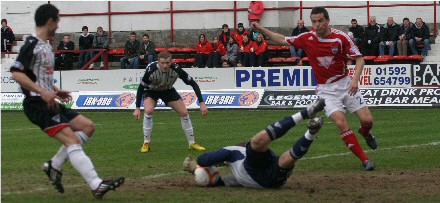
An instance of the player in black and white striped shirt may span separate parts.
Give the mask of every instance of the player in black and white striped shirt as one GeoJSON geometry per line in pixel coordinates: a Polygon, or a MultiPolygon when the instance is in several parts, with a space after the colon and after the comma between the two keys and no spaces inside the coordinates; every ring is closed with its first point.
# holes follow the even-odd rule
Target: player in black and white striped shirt
{"type": "Polygon", "coordinates": [[[20,84],[22,92],[26,96],[23,102],[24,111],[29,120],[33,123],[37,125],[50,136],[59,141],[62,145],[53,158],[44,164],[44,170],[48,176],[52,184],[60,193],[64,193],[64,188],[61,182],[62,175],[61,170],[62,166],[67,160],[71,161],[73,167],[82,175],[89,185],[95,198],[101,199],[106,192],[120,186],[124,181],[124,177],[109,178],[104,180],[99,177],[90,159],[83,151],[82,146],[92,135],[95,129],[95,125],[92,121],[85,117],[57,102],[56,99],[63,101],[69,101],[72,99],[70,92],[61,90],[52,83],[55,63],[51,45],[47,43],[47,39],[54,36],[60,20],[59,15],[59,10],[54,6],[50,4],[44,4],[35,11],[36,33],[26,39],[25,44],[21,47],[19,55],[16,61],[12,66],[10,70],[14,79],[20,84]]]}
{"type": "Polygon", "coordinates": [[[138,88],[136,102],[136,108],[133,114],[136,119],[140,119],[140,109],[142,98],[144,102],[144,119],[143,123],[144,139],[144,143],[141,149],[141,152],[145,153],[150,151],[150,140],[153,124],[153,115],[158,99],[162,99],[165,104],[169,106],[177,112],[181,118],[181,124],[187,138],[190,150],[191,149],[202,151],[206,149],[194,141],[193,127],[188,112],[184,103],[174,87],[173,86],[177,79],[178,78],[182,79],[184,83],[191,86],[196,94],[200,105],[200,109],[203,117],[207,115],[208,110],[205,104],[198,84],[182,69],[176,64],[172,63],[172,58],[170,52],[161,52],[158,56],[159,60],[151,63],[147,66],[146,71],[138,88]]]}

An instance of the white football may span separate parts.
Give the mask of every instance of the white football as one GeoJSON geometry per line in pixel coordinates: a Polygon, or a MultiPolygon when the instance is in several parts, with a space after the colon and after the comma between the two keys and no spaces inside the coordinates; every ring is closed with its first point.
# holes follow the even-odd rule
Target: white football
{"type": "Polygon", "coordinates": [[[200,186],[209,187],[213,187],[219,179],[220,178],[220,174],[217,168],[218,167],[213,166],[207,167],[197,166],[197,167],[194,172],[195,178],[196,183],[200,186]]]}

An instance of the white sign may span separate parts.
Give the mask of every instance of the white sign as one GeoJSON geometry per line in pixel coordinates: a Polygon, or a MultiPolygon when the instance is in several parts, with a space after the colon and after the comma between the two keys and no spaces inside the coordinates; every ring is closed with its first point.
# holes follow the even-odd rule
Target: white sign
{"type": "MultiPolygon", "coordinates": [[[[16,81],[12,79],[12,75],[11,72],[7,71],[2,71],[1,74],[1,92],[16,92],[16,93],[20,92],[20,86],[16,81]]],[[[54,71],[53,76],[53,84],[59,87],[60,87],[60,72],[62,71],[54,71]]]]}
{"type": "MultiPolygon", "coordinates": [[[[365,65],[359,80],[359,86],[365,88],[388,87],[411,87],[411,65],[407,64],[381,64],[379,65],[365,65]]],[[[348,66],[349,75],[353,75],[355,71],[355,66],[353,65],[348,66]]]]}

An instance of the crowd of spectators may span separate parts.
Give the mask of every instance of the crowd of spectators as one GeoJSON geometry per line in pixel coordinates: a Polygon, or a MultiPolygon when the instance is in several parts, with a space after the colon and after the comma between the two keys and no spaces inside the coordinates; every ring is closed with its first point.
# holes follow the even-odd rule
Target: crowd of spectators
{"type": "Polygon", "coordinates": [[[378,24],[376,21],[376,17],[372,16],[369,19],[369,24],[364,28],[357,24],[357,20],[353,18],[351,22],[352,26],[349,28],[349,32],[353,35],[354,41],[360,48],[363,55],[368,56],[382,56],[387,55],[392,56],[396,55],[395,49],[397,48],[397,55],[407,56],[409,50],[411,55],[422,55],[423,57],[428,55],[428,51],[430,44],[429,40],[430,32],[428,27],[421,18],[417,18],[415,23],[410,22],[409,18],[404,18],[402,24],[398,24],[395,22],[393,17],[388,17],[387,22],[383,25],[378,24]],[[419,54],[418,46],[422,48],[419,54]]]}

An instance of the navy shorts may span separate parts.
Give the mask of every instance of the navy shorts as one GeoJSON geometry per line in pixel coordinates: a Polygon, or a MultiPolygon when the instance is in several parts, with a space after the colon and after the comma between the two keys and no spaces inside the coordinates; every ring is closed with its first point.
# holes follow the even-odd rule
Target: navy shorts
{"type": "Polygon", "coordinates": [[[46,102],[42,98],[38,96],[32,97],[28,96],[23,100],[23,104],[24,112],[28,119],[33,123],[37,125],[50,136],[53,136],[57,133],[62,129],[70,126],[69,122],[80,114],[71,109],[64,106],[65,105],[59,104],[59,109],[49,109],[46,102]]]}
{"type": "Polygon", "coordinates": [[[279,157],[271,150],[264,152],[258,152],[253,150],[249,141],[246,146],[246,157],[244,162],[244,166],[249,175],[254,179],[257,183],[266,188],[278,188],[285,184],[292,172],[294,168],[287,169],[283,169],[279,167],[279,157]]]}
{"type": "Polygon", "coordinates": [[[175,88],[173,88],[163,91],[158,91],[148,90],[143,94],[143,98],[145,98],[149,97],[156,101],[158,101],[159,97],[165,104],[168,104],[170,102],[179,100],[181,97],[178,93],[175,88]]]}

